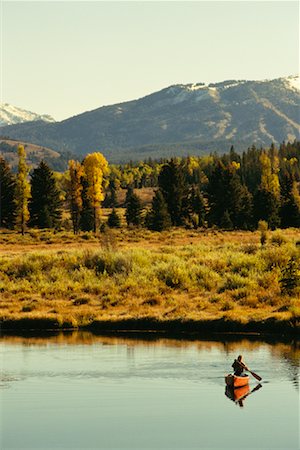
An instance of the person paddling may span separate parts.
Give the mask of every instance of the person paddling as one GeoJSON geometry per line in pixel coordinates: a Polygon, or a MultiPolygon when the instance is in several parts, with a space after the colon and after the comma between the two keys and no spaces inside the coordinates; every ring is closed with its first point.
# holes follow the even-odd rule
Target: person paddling
{"type": "Polygon", "coordinates": [[[232,365],[232,366],[234,370],[234,375],[239,376],[241,376],[242,375],[244,370],[245,370],[249,371],[248,367],[244,364],[243,360],[242,355],[239,355],[237,359],[235,359],[232,365]]]}

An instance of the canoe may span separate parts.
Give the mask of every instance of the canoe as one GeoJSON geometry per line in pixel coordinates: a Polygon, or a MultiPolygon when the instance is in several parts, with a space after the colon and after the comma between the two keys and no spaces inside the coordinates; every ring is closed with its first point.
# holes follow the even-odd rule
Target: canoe
{"type": "Polygon", "coordinates": [[[231,387],[236,388],[244,386],[248,384],[249,382],[250,377],[247,375],[242,376],[238,376],[231,374],[227,374],[229,375],[225,376],[225,381],[226,385],[231,387]]]}

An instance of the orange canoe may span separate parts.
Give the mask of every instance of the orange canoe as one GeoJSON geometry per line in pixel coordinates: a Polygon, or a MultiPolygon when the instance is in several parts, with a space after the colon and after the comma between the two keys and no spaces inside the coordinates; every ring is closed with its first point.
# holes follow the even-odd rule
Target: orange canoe
{"type": "Polygon", "coordinates": [[[236,388],[248,385],[250,377],[247,375],[242,376],[238,376],[230,374],[228,374],[225,378],[226,385],[231,387],[236,388]]]}

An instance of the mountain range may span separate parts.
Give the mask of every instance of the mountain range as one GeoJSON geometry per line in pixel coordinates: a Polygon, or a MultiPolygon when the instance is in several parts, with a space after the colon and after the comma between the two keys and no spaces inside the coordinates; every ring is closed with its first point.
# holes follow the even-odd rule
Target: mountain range
{"type": "Polygon", "coordinates": [[[42,115],[29,111],[23,109],[6,103],[0,103],[0,127],[10,125],[27,122],[34,121],[54,122],[54,119],[49,115],[42,115]]]}
{"type": "Polygon", "coordinates": [[[3,136],[48,147],[59,152],[68,151],[79,156],[94,151],[100,151],[112,162],[162,157],[184,154],[201,154],[211,151],[227,151],[232,144],[239,151],[253,145],[266,146],[272,143],[278,144],[285,140],[299,139],[300,123],[300,105],[299,76],[292,76],[271,80],[258,81],[240,80],[230,80],[218,83],[179,84],[171,86],[139,99],[100,108],[80,114],[60,122],[45,121],[42,116],[38,120],[1,127],[0,132],[3,136]]]}

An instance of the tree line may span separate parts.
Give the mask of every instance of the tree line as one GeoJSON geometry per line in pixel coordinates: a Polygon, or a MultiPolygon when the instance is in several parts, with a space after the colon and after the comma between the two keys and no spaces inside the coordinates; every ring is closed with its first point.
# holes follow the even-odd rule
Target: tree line
{"type": "Polygon", "coordinates": [[[119,227],[121,222],[117,209],[119,188],[127,189],[125,204],[125,215],[127,224],[131,226],[142,226],[159,231],[175,226],[194,227],[216,227],[229,230],[234,229],[251,230],[256,229],[259,221],[264,220],[271,229],[291,227],[300,227],[300,143],[296,141],[292,143],[282,143],[278,149],[273,145],[266,149],[253,146],[240,155],[232,147],[229,153],[221,156],[216,154],[202,157],[192,156],[155,161],[149,159],[143,162],[123,165],[109,165],[104,156],[98,152],[87,155],[81,162],[70,159],[68,169],[63,175],[53,172],[44,160],[31,172],[27,164],[24,147],[19,146],[18,151],[19,162],[17,173],[13,174],[5,160],[0,157],[0,226],[6,228],[17,228],[24,234],[26,227],[49,228],[60,228],[68,210],[74,233],[85,231],[98,231],[101,226],[101,209],[102,205],[113,208],[106,224],[111,227],[119,227]],[[140,187],[153,187],[154,193],[151,207],[143,208],[138,192],[140,187]]]}

